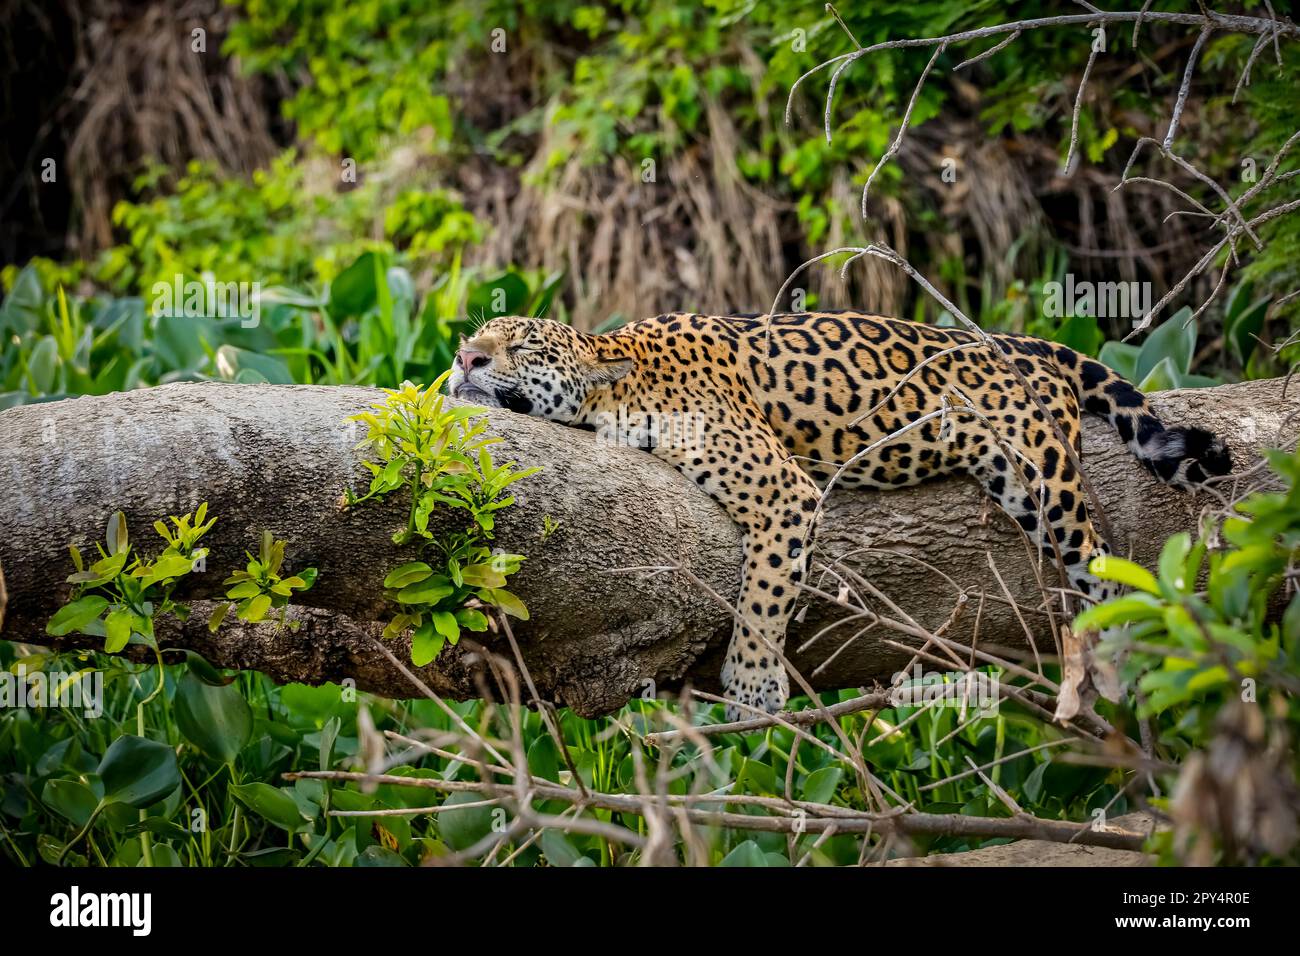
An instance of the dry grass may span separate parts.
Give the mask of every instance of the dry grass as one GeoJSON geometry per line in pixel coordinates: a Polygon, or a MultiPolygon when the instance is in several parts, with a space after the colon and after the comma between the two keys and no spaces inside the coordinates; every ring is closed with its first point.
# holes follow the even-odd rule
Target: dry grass
{"type": "Polygon", "coordinates": [[[79,22],[75,73],[80,79],[71,97],[77,105],[74,131],[70,137],[66,161],[79,222],[69,239],[73,252],[86,255],[113,243],[111,212],[144,160],[151,157],[179,170],[191,159],[209,160],[228,172],[247,174],[268,163],[277,151],[260,79],[241,76],[237,61],[220,55],[220,45],[232,13],[217,0],[187,0],[179,5],[162,1],[141,4],[118,0],[87,0],[69,5],[79,22]],[[192,52],[191,30],[200,26],[206,30],[206,53],[192,52]]]}

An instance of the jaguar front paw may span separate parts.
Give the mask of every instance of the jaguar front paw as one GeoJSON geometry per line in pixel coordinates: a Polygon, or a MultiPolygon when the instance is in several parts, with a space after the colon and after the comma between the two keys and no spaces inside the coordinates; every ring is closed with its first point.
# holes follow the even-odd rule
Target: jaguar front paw
{"type": "Polygon", "coordinates": [[[726,696],[732,703],[726,704],[725,715],[728,722],[751,719],[763,713],[775,714],[783,708],[789,697],[789,683],[787,674],[779,665],[762,669],[756,667],[747,667],[741,662],[736,662],[735,666],[724,666],[722,677],[726,696]]]}

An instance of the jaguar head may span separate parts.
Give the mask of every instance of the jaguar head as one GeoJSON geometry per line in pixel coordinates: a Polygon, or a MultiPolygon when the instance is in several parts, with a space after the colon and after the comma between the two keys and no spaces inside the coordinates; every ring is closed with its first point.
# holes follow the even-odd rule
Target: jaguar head
{"type": "Polygon", "coordinates": [[[454,361],[449,386],[452,396],[484,406],[503,408],[564,423],[571,423],[593,390],[614,383],[631,371],[635,361],[605,344],[604,337],[583,334],[557,321],[509,316],[488,321],[471,338],[463,339],[454,361]]]}

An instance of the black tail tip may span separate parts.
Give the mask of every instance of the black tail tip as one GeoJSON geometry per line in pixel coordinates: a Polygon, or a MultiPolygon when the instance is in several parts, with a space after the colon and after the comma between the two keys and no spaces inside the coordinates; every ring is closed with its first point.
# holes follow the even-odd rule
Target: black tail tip
{"type": "Polygon", "coordinates": [[[1213,477],[1227,475],[1232,471],[1233,463],[1230,451],[1222,440],[1207,430],[1195,427],[1174,427],[1166,429],[1158,435],[1153,448],[1148,449],[1150,456],[1148,463],[1157,476],[1168,483],[1185,487],[1198,485],[1213,477]]]}

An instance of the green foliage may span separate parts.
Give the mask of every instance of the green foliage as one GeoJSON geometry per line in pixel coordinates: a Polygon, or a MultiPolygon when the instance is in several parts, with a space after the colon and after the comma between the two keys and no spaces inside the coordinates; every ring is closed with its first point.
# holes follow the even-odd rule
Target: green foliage
{"type": "Polygon", "coordinates": [[[209,620],[209,629],[215,632],[231,609],[236,610],[238,619],[251,623],[261,622],[271,610],[281,610],[281,626],[295,627],[294,623],[287,620],[287,605],[297,592],[307,591],[314,583],[318,573],[316,568],[309,567],[293,575],[281,576],[286,542],[275,538],[271,531],[262,531],[258,557],[246,552],[248,563],[245,569],[234,571],[223,583],[230,586],[225,595],[235,604],[220,604],[215,607],[209,620]]]}
{"type": "MultiPolygon", "coordinates": [[[[1286,579],[1300,554],[1300,452],[1269,451],[1268,463],[1280,482],[1281,490],[1256,492],[1237,504],[1235,512],[1194,542],[1189,534],[1178,534],[1165,543],[1155,573],[1123,559],[1108,556],[1092,561],[1095,574],[1134,590],[1080,614],[1074,627],[1103,629],[1108,636],[1099,647],[1100,655],[1122,655],[1121,677],[1139,688],[1139,716],[1154,718],[1159,729],[1159,747],[1179,759],[1213,741],[1219,716],[1229,704],[1241,702],[1284,717],[1292,738],[1300,728],[1300,710],[1293,695],[1300,672],[1300,595],[1291,595],[1280,618],[1276,609],[1287,598],[1286,579]]],[[[1281,745],[1291,756],[1290,773],[1300,773],[1293,748],[1281,745]]]]}
{"type": "Polygon", "coordinates": [[[420,299],[410,273],[383,251],[366,251],[351,262],[320,293],[279,287],[261,290],[255,322],[240,316],[172,314],[136,297],[66,296],[61,285],[47,293],[38,263],[10,273],[12,288],[0,307],[0,336],[7,342],[0,354],[0,408],[85,394],[101,394],[182,380],[214,380],[246,383],[365,384],[393,387],[408,379],[431,380],[450,365],[460,336],[474,322],[505,314],[552,315],[559,277],[508,270],[477,277],[462,271],[456,261],[420,299]]]}
{"type": "Polygon", "coordinates": [[[486,421],[469,421],[487,410],[475,406],[447,407],[441,389],[450,373],[446,372],[424,390],[408,383],[398,390],[388,390],[388,400],[350,419],[367,424],[368,432],[360,447],[371,449],[378,460],[364,462],[373,476],[367,493],[359,498],[348,489],[345,498],[349,507],[399,491],[410,497],[407,527],[393,535],[394,544],[402,545],[418,541],[424,554],[440,553],[436,568],[424,561],[410,561],[390,571],[383,582],[389,597],[402,608],[384,630],[389,639],[412,628],[412,657],[417,666],[430,663],[446,643],[457,644],[462,630],[486,631],[490,623],[479,607],[492,606],[523,620],[529,616],[524,604],[504,586],[523,560],[523,556],[492,551],[490,545],[498,512],[514,503],[513,496],[502,496],[511,484],[538,472],[539,468],[516,470],[513,463],[494,465],[487,447],[500,439],[486,435],[486,421]],[[438,505],[464,512],[464,528],[437,538],[429,528],[431,515],[438,505]]]}
{"type": "Polygon", "coordinates": [[[1143,392],[1151,392],[1174,388],[1195,388],[1222,384],[1220,379],[1190,373],[1196,350],[1198,331],[1190,307],[1184,307],[1148,333],[1141,346],[1115,341],[1106,342],[1100,349],[1099,360],[1124,377],[1136,383],[1143,392]]]}
{"type": "Polygon", "coordinates": [[[71,599],[54,614],[46,626],[46,633],[55,636],[77,633],[103,637],[107,654],[120,651],[135,637],[152,644],[156,618],[169,613],[184,621],[189,616],[189,607],[172,600],[173,589],[208,555],[208,549],[197,544],[217,519],[206,520],[206,502],[194,513],[172,519],[171,530],[160,520],[153,527],[168,545],[154,560],[145,559],[131,546],[125,515],[118,510],[108,521],[105,545],[96,544],[101,558],[88,566],[79,549],[72,545],[68,546],[76,571],[66,579],[73,585],[71,599]]]}
{"type": "Polygon", "coordinates": [[[1227,695],[1239,692],[1243,679],[1283,687],[1300,666],[1300,598],[1293,598],[1281,622],[1269,615],[1270,603],[1283,585],[1285,571],[1300,553],[1300,453],[1269,452],[1269,465],[1286,484],[1285,491],[1255,493],[1237,505],[1237,516],[1227,518],[1218,530],[1229,547],[1212,551],[1205,538],[1194,544],[1190,535],[1179,534],[1165,543],[1156,575],[1124,559],[1109,556],[1093,560],[1093,570],[1098,576],[1134,588],[1133,592],[1090,609],[1077,619],[1076,627],[1112,628],[1129,624],[1123,642],[1140,642],[1142,648],[1129,655],[1125,668],[1145,694],[1144,713],[1161,715],[1177,705],[1198,704],[1198,720],[1181,720],[1180,733],[1191,733],[1193,744],[1202,742],[1208,720],[1227,695]]]}

